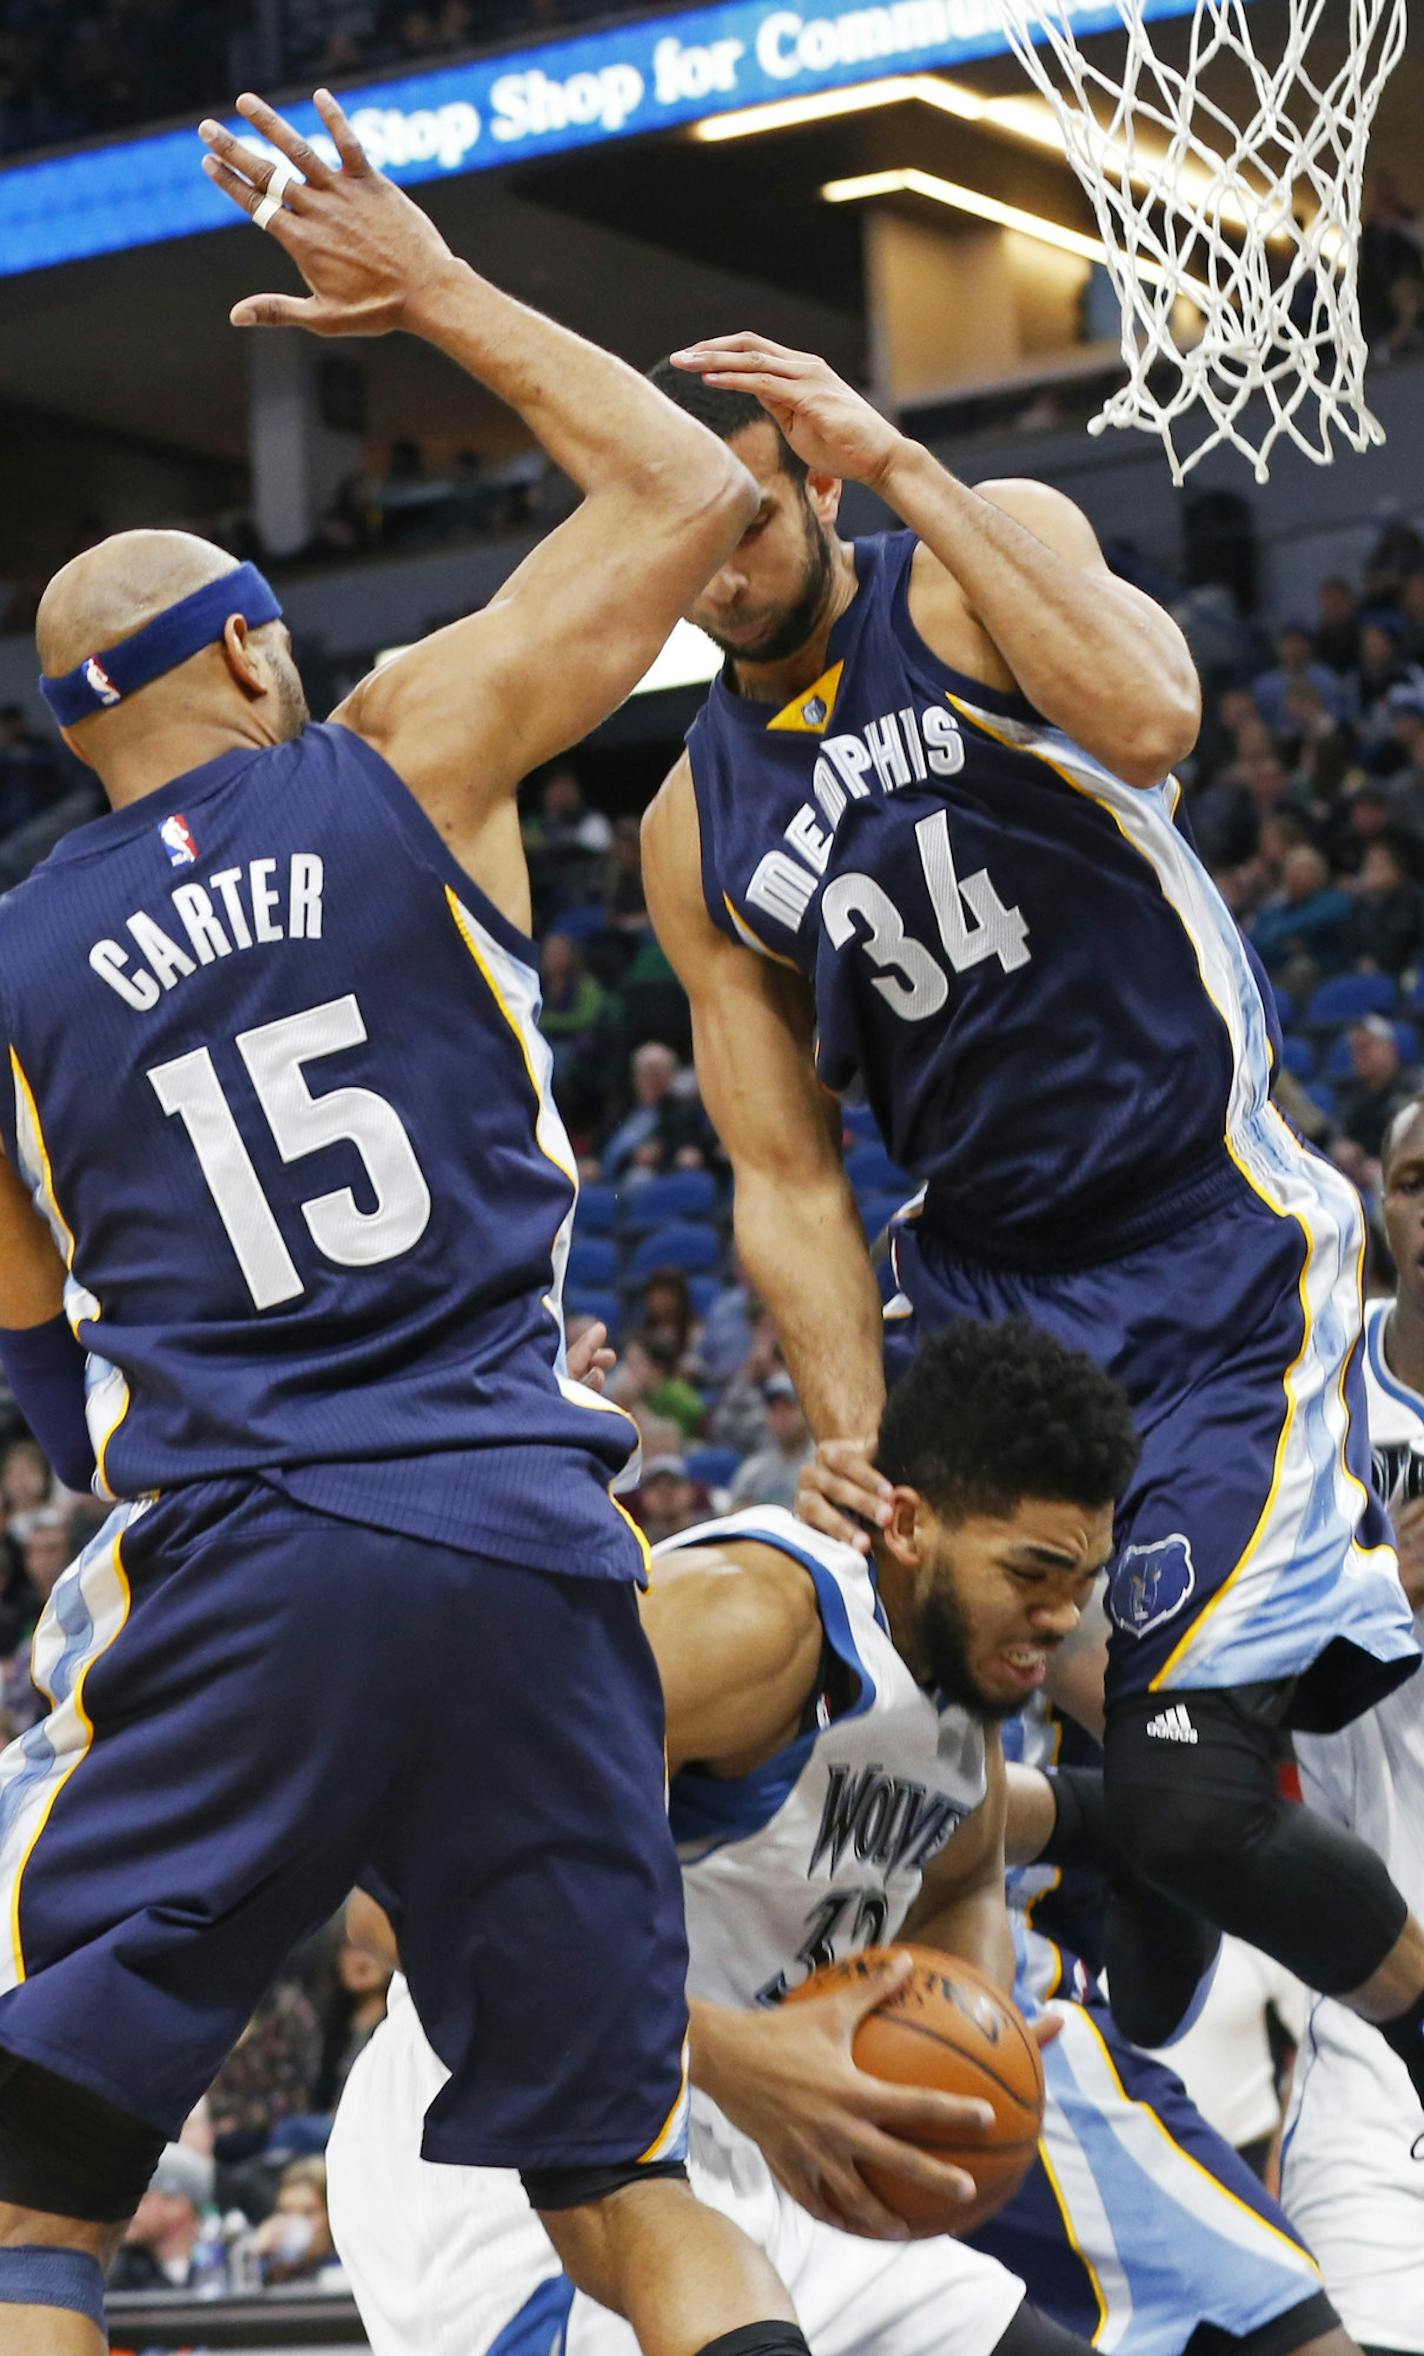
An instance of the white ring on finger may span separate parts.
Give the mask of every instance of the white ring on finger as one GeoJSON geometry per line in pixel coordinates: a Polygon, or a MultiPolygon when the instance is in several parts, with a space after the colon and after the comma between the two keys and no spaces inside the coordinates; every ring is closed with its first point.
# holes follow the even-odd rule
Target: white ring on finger
{"type": "Polygon", "coordinates": [[[277,213],[283,209],[282,199],[287,187],[300,181],[300,175],[286,159],[279,158],[274,160],[265,195],[252,215],[253,225],[260,230],[266,230],[277,213]]]}

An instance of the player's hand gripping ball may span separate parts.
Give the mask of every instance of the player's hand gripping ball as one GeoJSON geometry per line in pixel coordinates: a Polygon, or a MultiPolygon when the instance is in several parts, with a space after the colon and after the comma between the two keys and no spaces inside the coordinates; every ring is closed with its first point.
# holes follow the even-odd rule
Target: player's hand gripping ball
{"type": "Polygon", "coordinates": [[[935,2196],[887,2168],[862,2164],[862,2173],[879,2201],[919,2229],[938,2222],[944,2232],[963,2236],[993,2216],[1017,2191],[1033,2162],[1044,2114],[1044,2078],[1038,2043],[1014,2004],[975,1968],[957,1958],[900,1943],[894,1949],[872,1949],[819,1970],[787,1999],[788,2004],[829,1993],[904,1953],[914,1958],[914,1974],[858,2025],[851,2050],[857,2067],[881,2079],[989,2102],[995,2123],[956,2142],[924,2146],[966,2170],[978,2188],[977,2199],[940,2210],[935,2196]]]}

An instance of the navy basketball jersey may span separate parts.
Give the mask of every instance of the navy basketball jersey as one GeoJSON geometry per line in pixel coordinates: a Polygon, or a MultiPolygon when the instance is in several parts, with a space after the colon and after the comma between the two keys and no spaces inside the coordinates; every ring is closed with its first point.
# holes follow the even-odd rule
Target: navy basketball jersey
{"type": "Polygon", "coordinates": [[[715,923],[745,947],[799,969],[814,989],[820,1075],[836,1091],[859,1074],[894,1160],[924,1182],[962,1252],[1026,1267],[1065,1265],[1120,1249],[1236,1184],[1226,1137],[1261,1109],[1276,1048],[1257,969],[1178,820],[1175,781],[1141,792],[1119,781],[1017,698],[949,670],[918,637],[907,608],[915,535],[899,532],[854,543],[858,591],[831,631],[825,675],[779,712],[738,696],[723,673],[689,733],[707,907],[715,923]]]}
{"type": "Polygon", "coordinates": [[[577,1189],[573,1156],[550,1093],[533,945],[485,899],[385,760],[349,730],[327,724],[275,748],[232,751],[74,832],[0,907],[0,1000],[11,1085],[0,1093],[5,1142],[66,1258],[69,1321],[89,1354],[89,1415],[101,1495],[130,1498],[224,1475],[262,1474],[309,1505],[539,1567],[621,1576],[640,1568],[642,1545],[607,1493],[635,1438],[629,1418],[564,1376],[560,1289],[577,1189]]]}

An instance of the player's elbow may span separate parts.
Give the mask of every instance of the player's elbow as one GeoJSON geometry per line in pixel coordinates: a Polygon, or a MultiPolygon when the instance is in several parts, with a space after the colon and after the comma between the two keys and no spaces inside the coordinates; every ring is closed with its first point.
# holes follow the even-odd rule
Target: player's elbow
{"type": "Polygon", "coordinates": [[[1122,749],[1115,764],[1118,774],[1133,787],[1146,788],[1161,783],[1188,757],[1196,744],[1201,722],[1200,690],[1193,673],[1190,682],[1155,688],[1132,723],[1124,729],[1122,749]]]}

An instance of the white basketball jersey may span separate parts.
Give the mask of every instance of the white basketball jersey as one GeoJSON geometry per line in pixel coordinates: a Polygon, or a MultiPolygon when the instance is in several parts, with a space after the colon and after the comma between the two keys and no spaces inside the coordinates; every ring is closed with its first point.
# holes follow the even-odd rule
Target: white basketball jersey
{"type": "MultiPolygon", "coordinates": [[[[1284,2156],[1283,2196],[1292,2220],[1311,2242],[1342,2318],[1357,2340],[1424,2354],[1424,2156],[1418,2104],[1406,2069],[1374,2029],[1337,2002],[1314,2000],[1298,2062],[1284,2156]]],[[[1358,1835],[1381,1856],[1417,1917],[1424,1909],[1424,1679],[1423,1670],[1338,1734],[1295,1738],[1305,1802],[1358,1835]]],[[[1391,1370],[1383,1353],[1392,1302],[1375,1301],[1365,1311],[1365,1368],[1371,1443],[1378,1486],[1393,1509],[1424,1493],[1424,1397],[1409,1390],[1391,1370]]],[[[1414,1622],[1424,1642],[1424,1612],[1414,1622]]]]}
{"type": "Polygon", "coordinates": [[[670,1816],[683,1867],[693,1996],[733,2006],[775,2003],[819,1966],[896,1937],[920,1889],[923,1869],[986,1795],[985,1732],[961,1707],[939,1704],[921,1688],[891,1642],[870,1566],[855,1549],[825,1539],[782,1509],[755,1508],[690,1530],[658,1553],[731,1540],[761,1540],[802,1563],[813,1581],[825,1638],[825,1682],[797,1739],[763,1767],[731,1780],[689,1767],[672,1778],[670,1816]]]}

